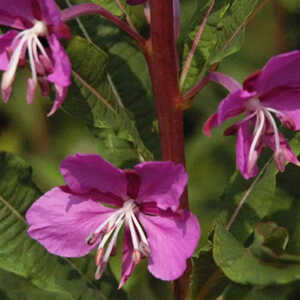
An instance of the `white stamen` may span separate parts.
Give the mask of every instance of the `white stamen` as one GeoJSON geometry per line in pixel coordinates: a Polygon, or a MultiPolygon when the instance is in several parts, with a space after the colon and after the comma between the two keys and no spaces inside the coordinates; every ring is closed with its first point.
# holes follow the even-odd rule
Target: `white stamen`
{"type": "Polygon", "coordinates": [[[30,38],[27,43],[28,48],[29,60],[30,66],[32,73],[32,78],[35,83],[37,80],[37,74],[34,60],[33,55],[33,47],[32,42],[33,44],[33,40],[34,39],[30,38]]]}
{"type": "Polygon", "coordinates": [[[274,131],[275,143],[276,150],[275,151],[279,150],[280,148],[280,141],[278,129],[275,121],[273,117],[270,112],[266,110],[266,115],[270,122],[272,126],[274,131]]]}
{"type": "Polygon", "coordinates": [[[145,234],[142,227],[139,222],[135,214],[138,210],[135,200],[131,199],[126,199],[123,205],[123,207],[117,210],[100,225],[93,233],[89,235],[87,239],[87,244],[89,241],[96,242],[99,233],[104,230],[104,233],[99,243],[97,252],[95,260],[97,267],[95,278],[100,278],[110,257],[112,254],[113,250],[116,246],[118,235],[124,223],[128,226],[130,232],[131,240],[134,249],[132,259],[136,264],[140,261],[143,256],[150,256],[150,248],[145,234]]]}
{"type": "Polygon", "coordinates": [[[135,216],[134,213],[131,213],[132,218],[137,229],[141,239],[148,247],[148,242],[143,230],[141,227],[141,226],[135,216]]]}
{"type": "Polygon", "coordinates": [[[129,213],[126,217],[128,218],[126,218],[128,222],[129,227],[131,235],[133,246],[134,249],[137,250],[139,249],[139,245],[137,236],[134,226],[131,215],[129,213]]]}
{"type": "Polygon", "coordinates": [[[24,45],[26,42],[26,36],[24,36],[21,40],[13,53],[9,63],[8,69],[3,74],[1,86],[2,86],[2,89],[6,90],[12,83],[14,79],[15,74],[17,69],[18,64],[22,51],[22,49],[24,45]]]}
{"type": "Polygon", "coordinates": [[[18,34],[16,36],[13,40],[11,46],[18,42],[18,44],[15,48],[11,57],[7,70],[3,74],[1,86],[4,91],[11,86],[14,79],[18,64],[22,54],[24,46],[27,47],[30,65],[32,73],[32,79],[37,83],[37,75],[35,65],[35,61],[38,61],[38,53],[37,46],[43,55],[48,57],[45,50],[43,46],[38,39],[38,36],[45,36],[47,33],[47,28],[45,24],[41,21],[36,21],[33,27],[29,29],[24,30],[18,34]]]}
{"type": "Polygon", "coordinates": [[[116,228],[114,232],[114,234],[108,246],[103,259],[103,263],[105,263],[107,262],[109,258],[113,248],[116,243],[116,242],[118,235],[119,232],[123,224],[123,222],[120,222],[118,226],[116,228]]]}
{"type": "Polygon", "coordinates": [[[264,127],[265,121],[265,116],[263,111],[262,110],[258,112],[258,116],[257,120],[258,124],[258,127],[256,131],[250,148],[249,155],[249,161],[252,161],[253,156],[256,146],[261,135],[264,127]]]}

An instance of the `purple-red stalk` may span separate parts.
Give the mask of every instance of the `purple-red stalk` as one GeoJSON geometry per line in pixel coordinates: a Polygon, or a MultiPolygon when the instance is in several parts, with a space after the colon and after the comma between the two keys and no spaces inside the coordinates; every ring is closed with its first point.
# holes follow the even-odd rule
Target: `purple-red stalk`
{"type": "MultiPolygon", "coordinates": [[[[145,53],[150,73],[158,118],[162,156],[162,160],[170,160],[185,165],[184,141],[183,124],[183,112],[175,107],[180,98],[178,68],[178,61],[174,28],[174,19],[173,0],[150,0],[151,22],[151,37],[147,43],[145,53]]],[[[175,281],[173,285],[174,299],[179,300],[184,300],[188,298],[189,288],[189,278],[191,271],[191,265],[189,261],[186,271],[181,278],[175,281]]],[[[181,208],[189,208],[187,192],[185,192],[181,199],[181,208]]]]}
{"type": "Polygon", "coordinates": [[[126,23],[122,21],[116,16],[111,13],[102,7],[98,5],[90,3],[85,3],[87,4],[81,4],[72,6],[61,11],[61,18],[63,22],[66,22],[70,20],[84,15],[93,14],[98,14],[104,17],[108,20],[117,25],[119,28],[127,33],[135,39],[140,47],[143,48],[145,45],[146,40],[126,23]]]}

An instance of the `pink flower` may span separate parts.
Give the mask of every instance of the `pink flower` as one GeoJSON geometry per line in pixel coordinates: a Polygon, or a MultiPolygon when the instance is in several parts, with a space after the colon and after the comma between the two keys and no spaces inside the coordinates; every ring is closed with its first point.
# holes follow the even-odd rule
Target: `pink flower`
{"type": "Polygon", "coordinates": [[[16,0],[12,1],[0,1],[0,24],[17,29],[11,30],[0,36],[0,69],[5,71],[2,76],[1,87],[3,101],[7,102],[11,96],[16,73],[18,66],[24,66],[26,61],[26,54],[27,54],[31,70],[32,77],[28,79],[27,86],[27,102],[32,103],[35,97],[36,86],[39,82],[43,95],[48,95],[50,89],[49,82],[54,83],[56,90],[56,98],[49,115],[52,115],[62,104],[65,99],[70,82],[71,72],[71,65],[68,57],[61,45],[58,39],[64,37],[69,38],[69,31],[67,26],[61,22],[60,12],[53,0],[42,1],[38,0],[16,0]]]}
{"type": "Polygon", "coordinates": [[[245,113],[243,119],[227,129],[224,134],[229,135],[237,133],[236,158],[238,167],[242,175],[247,179],[256,176],[258,171],[257,162],[259,156],[264,148],[268,146],[274,151],[274,159],[279,171],[284,172],[286,160],[287,161],[299,166],[300,164],[296,156],[279,130],[275,117],[277,117],[284,126],[292,130],[300,130],[300,51],[293,51],[287,53],[275,56],[269,60],[263,69],[249,76],[244,82],[242,86],[232,78],[221,73],[212,73],[210,76],[211,80],[218,82],[228,89],[230,93],[219,105],[217,113],[211,116],[204,126],[204,134],[209,136],[212,128],[219,126],[225,121],[242,113],[245,113]]]}
{"type": "Polygon", "coordinates": [[[115,167],[97,155],[90,155],[76,154],[65,159],[61,165],[61,171],[67,186],[56,187],[49,191],[34,203],[25,216],[30,226],[28,231],[30,236],[38,241],[50,252],[57,255],[68,257],[78,257],[86,255],[97,246],[95,259],[96,267],[95,279],[99,279],[106,267],[110,256],[114,254],[119,231],[124,227],[121,287],[132,273],[137,263],[144,257],[148,257],[149,261],[148,269],[154,276],[164,280],[172,280],[178,278],[184,271],[186,267],[186,260],[193,254],[200,235],[200,230],[198,222],[195,216],[186,210],[179,209],[180,198],[185,188],[187,181],[187,175],[182,165],[176,165],[171,162],[147,162],[139,164],[132,170],[122,170],[115,167]]]}

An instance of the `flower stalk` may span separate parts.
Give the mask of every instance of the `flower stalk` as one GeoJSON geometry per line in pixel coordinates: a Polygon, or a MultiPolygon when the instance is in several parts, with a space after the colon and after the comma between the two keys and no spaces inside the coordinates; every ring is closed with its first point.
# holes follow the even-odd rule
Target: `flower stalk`
{"type": "MultiPolygon", "coordinates": [[[[147,44],[145,53],[151,78],[157,113],[160,133],[160,139],[162,155],[162,160],[168,160],[185,165],[184,141],[183,122],[183,112],[179,109],[177,109],[176,104],[181,97],[179,88],[178,63],[178,59],[176,45],[176,38],[174,24],[174,17],[173,0],[167,0],[163,1],[157,0],[155,1],[150,1],[151,21],[151,36],[147,44]]],[[[187,299],[189,287],[189,276],[191,272],[191,264],[188,262],[188,267],[182,277],[175,281],[173,287],[174,299],[179,300],[187,299]]],[[[187,190],[181,198],[181,207],[186,209],[189,208],[187,190]]]]}
{"type": "Polygon", "coordinates": [[[66,22],[72,19],[85,15],[93,14],[97,14],[102,16],[116,25],[122,30],[124,31],[136,40],[138,44],[141,48],[143,48],[145,43],[146,42],[144,38],[133,29],[126,23],[122,21],[116,16],[109,12],[109,11],[98,5],[90,3],[85,3],[87,4],[83,4],[75,5],[69,8],[64,9],[61,13],[63,22],[66,22]]]}

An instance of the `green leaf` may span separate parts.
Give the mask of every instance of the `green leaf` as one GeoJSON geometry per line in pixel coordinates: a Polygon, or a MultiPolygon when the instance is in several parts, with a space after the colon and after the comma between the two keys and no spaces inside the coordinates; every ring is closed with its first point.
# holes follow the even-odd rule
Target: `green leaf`
{"type": "Polygon", "coordinates": [[[73,79],[73,83],[64,106],[64,109],[87,124],[95,136],[99,139],[100,151],[103,156],[118,165],[131,161],[137,162],[140,158],[144,160],[152,160],[153,156],[143,143],[131,114],[127,111],[122,102],[114,93],[112,88],[107,79],[107,71],[108,57],[106,53],[92,43],[80,37],[76,37],[72,39],[67,48],[68,54],[71,60],[74,73],[73,79]],[[98,92],[108,103],[104,103],[100,96],[96,97],[98,92]],[[83,55],[86,59],[82,60],[83,55]]]}
{"type": "MultiPolygon", "coordinates": [[[[199,78],[200,71],[202,75],[211,65],[221,61],[226,57],[240,50],[244,40],[244,23],[256,7],[258,0],[217,0],[208,19],[207,24],[203,32],[199,43],[184,87],[188,90],[199,78]],[[231,41],[227,47],[224,46],[231,41]]],[[[189,18],[189,24],[183,21],[182,32],[179,42],[182,48],[184,58],[186,58],[192,46],[192,44],[208,8],[211,0],[193,2],[186,0],[186,5],[195,8],[189,13],[192,13],[189,18]]]]}
{"type": "Polygon", "coordinates": [[[222,295],[224,300],[280,300],[284,300],[297,299],[295,298],[290,298],[291,294],[296,287],[289,285],[280,286],[262,287],[256,287],[244,286],[236,284],[230,284],[226,289],[225,293],[222,295]]]}
{"type": "Polygon", "coordinates": [[[242,201],[245,202],[232,224],[230,230],[236,238],[237,238],[241,241],[245,241],[254,230],[254,225],[264,218],[272,211],[273,207],[272,207],[275,197],[274,198],[276,187],[276,175],[278,171],[274,163],[271,163],[267,163],[265,170],[260,172],[262,172],[262,176],[251,181],[246,181],[237,171],[231,179],[223,194],[220,198],[219,204],[219,209],[222,210],[221,218],[223,219],[223,224],[228,223],[238,204],[242,201]]]}
{"type": "Polygon", "coordinates": [[[289,235],[287,229],[283,227],[279,226],[273,222],[268,222],[266,223],[258,223],[256,226],[254,236],[254,241],[251,246],[251,250],[257,255],[271,257],[278,257],[286,248],[289,239],[289,235]]]}
{"type": "Polygon", "coordinates": [[[296,261],[283,261],[280,259],[271,262],[262,260],[253,253],[250,248],[246,248],[229,232],[221,225],[217,224],[214,235],[213,257],[216,263],[222,270],[229,279],[237,283],[244,284],[261,285],[286,284],[300,279],[300,264],[296,261]]]}
{"type": "Polygon", "coordinates": [[[95,269],[92,256],[79,259],[72,259],[60,258],[50,254],[38,243],[30,238],[27,234],[27,225],[24,217],[25,213],[32,203],[40,197],[41,193],[32,180],[32,171],[28,164],[18,157],[4,152],[0,152],[0,232],[1,236],[0,243],[0,269],[11,272],[26,279],[30,283],[45,291],[49,292],[58,293],[60,297],[71,300],[90,299],[126,299],[125,294],[121,291],[117,291],[117,285],[116,281],[109,271],[104,276],[100,281],[95,282],[93,276],[95,269]]]}

